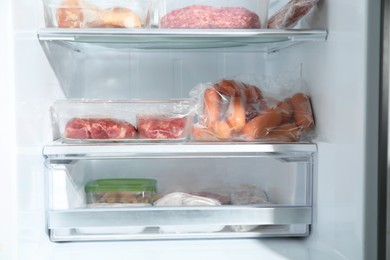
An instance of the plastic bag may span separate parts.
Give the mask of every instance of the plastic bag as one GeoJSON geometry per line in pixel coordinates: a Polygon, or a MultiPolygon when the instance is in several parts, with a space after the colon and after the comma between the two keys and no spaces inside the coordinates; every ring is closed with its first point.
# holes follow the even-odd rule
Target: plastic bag
{"type": "Polygon", "coordinates": [[[199,84],[189,94],[196,98],[198,103],[198,120],[192,130],[192,138],[197,141],[252,141],[295,142],[310,139],[309,131],[314,127],[314,119],[309,96],[300,77],[300,73],[295,70],[293,74],[290,72],[277,79],[266,77],[258,77],[251,75],[243,75],[229,79],[223,79],[214,83],[199,84]]]}
{"type": "Polygon", "coordinates": [[[316,5],[319,0],[291,0],[270,17],[268,21],[268,28],[273,29],[285,29],[294,27],[312,8],[316,5]]]}

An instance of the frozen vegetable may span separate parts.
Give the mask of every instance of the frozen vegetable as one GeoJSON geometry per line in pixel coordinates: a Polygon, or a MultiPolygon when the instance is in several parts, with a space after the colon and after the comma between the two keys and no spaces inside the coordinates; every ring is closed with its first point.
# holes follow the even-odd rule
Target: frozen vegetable
{"type": "Polygon", "coordinates": [[[216,7],[205,5],[191,5],[186,7],[173,10],[162,17],[160,24],[160,28],[183,29],[253,29],[261,27],[259,16],[255,13],[243,7],[216,7]]]}

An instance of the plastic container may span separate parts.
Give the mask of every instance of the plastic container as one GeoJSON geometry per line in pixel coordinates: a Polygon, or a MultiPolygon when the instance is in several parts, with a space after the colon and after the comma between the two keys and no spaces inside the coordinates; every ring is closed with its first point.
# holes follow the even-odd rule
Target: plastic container
{"type": "Polygon", "coordinates": [[[46,27],[73,28],[148,28],[150,19],[151,1],[145,0],[112,0],[108,1],[100,0],[44,0],[45,18],[46,27]]]}
{"type": "Polygon", "coordinates": [[[183,141],[189,137],[193,122],[195,111],[195,104],[193,100],[142,101],[115,101],[93,100],[89,101],[81,100],[65,100],[56,102],[51,109],[53,125],[53,135],[54,139],[62,138],[64,142],[129,142],[152,141],[160,140],[165,141],[183,141]]]}
{"type": "Polygon", "coordinates": [[[223,1],[209,0],[193,1],[171,0],[161,0],[159,8],[159,28],[180,29],[258,29],[267,27],[268,13],[268,0],[229,0],[223,1]]]}
{"type": "Polygon", "coordinates": [[[87,204],[91,207],[97,207],[101,206],[108,207],[117,207],[121,205],[126,206],[141,206],[152,205],[154,197],[156,193],[156,180],[152,179],[101,179],[90,182],[85,186],[86,198],[87,204]]]}

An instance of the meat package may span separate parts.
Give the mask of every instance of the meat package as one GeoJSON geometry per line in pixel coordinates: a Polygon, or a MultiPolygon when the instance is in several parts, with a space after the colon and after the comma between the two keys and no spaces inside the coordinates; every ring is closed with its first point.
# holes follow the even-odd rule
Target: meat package
{"type": "Polygon", "coordinates": [[[54,139],[62,138],[66,142],[105,142],[109,141],[124,142],[137,142],[142,141],[168,140],[178,141],[188,139],[191,130],[195,111],[195,103],[191,100],[146,101],[128,101],[84,100],[62,100],[55,103],[51,109],[54,139]]]}
{"type": "Polygon", "coordinates": [[[108,1],[100,0],[44,0],[46,27],[73,28],[145,28],[149,27],[149,19],[150,15],[151,1],[145,0],[112,0],[108,1]]]}
{"type": "Polygon", "coordinates": [[[192,130],[192,139],[199,141],[256,141],[279,142],[296,142],[302,140],[309,139],[309,134],[306,133],[314,127],[314,119],[309,96],[302,92],[295,92],[291,90],[278,97],[271,95],[267,96],[269,88],[263,89],[259,86],[247,83],[237,79],[224,79],[217,82],[198,85],[191,93],[195,96],[198,96],[199,107],[198,114],[198,121],[194,126],[192,130]]]}
{"type": "Polygon", "coordinates": [[[319,0],[290,0],[274,13],[269,19],[268,24],[268,28],[273,29],[285,29],[292,28],[317,4],[319,0]]]}
{"type": "Polygon", "coordinates": [[[251,0],[239,1],[235,0],[219,1],[214,1],[210,0],[206,1],[194,1],[166,0],[160,2],[159,15],[160,17],[159,28],[180,29],[258,29],[267,27],[268,11],[268,0],[251,0]]]}

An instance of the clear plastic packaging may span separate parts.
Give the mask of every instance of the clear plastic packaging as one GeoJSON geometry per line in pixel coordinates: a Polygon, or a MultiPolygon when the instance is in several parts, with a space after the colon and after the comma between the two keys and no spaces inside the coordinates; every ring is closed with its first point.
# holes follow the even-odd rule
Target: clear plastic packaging
{"type": "MultiPolygon", "coordinates": [[[[254,185],[248,184],[243,184],[238,186],[232,191],[231,196],[231,201],[232,205],[241,205],[266,204],[264,205],[270,204],[268,197],[265,191],[258,187],[254,185]]],[[[258,227],[258,225],[233,225],[228,227],[234,231],[237,232],[247,232],[252,230],[258,227]]]]}
{"type": "Polygon", "coordinates": [[[198,121],[192,129],[192,139],[199,141],[253,141],[276,142],[293,142],[310,140],[309,130],[314,129],[314,120],[310,98],[305,89],[302,81],[286,78],[287,86],[283,83],[273,79],[256,77],[242,76],[229,79],[223,79],[214,83],[200,84],[191,91],[190,95],[198,99],[198,121]]]}
{"type": "Polygon", "coordinates": [[[266,28],[267,26],[268,12],[268,0],[234,0],[218,1],[212,0],[192,1],[170,0],[163,0],[160,2],[159,15],[159,28],[182,29],[253,29],[266,28]]]}
{"type": "Polygon", "coordinates": [[[94,100],[66,100],[62,101],[58,101],[51,107],[53,125],[54,139],[61,138],[66,142],[134,142],[144,141],[167,140],[180,141],[188,138],[193,123],[193,119],[195,111],[195,104],[193,100],[142,101],[116,101],[94,100]],[[139,135],[137,128],[140,130],[139,135]]]}
{"type": "Polygon", "coordinates": [[[125,207],[130,205],[133,206],[141,206],[152,205],[157,189],[156,185],[157,181],[153,179],[99,179],[88,183],[85,187],[86,200],[89,207],[116,207],[121,206],[125,207]]]}
{"type": "MultiPolygon", "coordinates": [[[[211,198],[194,195],[188,193],[180,192],[174,192],[164,195],[154,202],[154,206],[161,206],[159,207],[168,206],[220,206],[221,202],[215,199],[211,198]]],[[[196,225],[187,225],[183,226],[161,226],[159,230],[163,233],[201,233],[216,232],[220,231],[225,227],[222,225],[204,225],[200,226],[196,225]]]]}
{"type": "Polygon", "coordinates": [[[268,28],[273,29],[286,29],[294,27],[308,12],[317,4],[319,0],[290,0],[285,4],[270,17],[268,23],[268,28]]]}
{"type": "Polygon", "coordinates": [[[100,0],[44,0],[45,16],[46,27],[73,28],[148,28],[150,22],[151,0],[112,0],[108,1],[100,0]]]}

